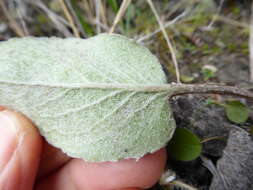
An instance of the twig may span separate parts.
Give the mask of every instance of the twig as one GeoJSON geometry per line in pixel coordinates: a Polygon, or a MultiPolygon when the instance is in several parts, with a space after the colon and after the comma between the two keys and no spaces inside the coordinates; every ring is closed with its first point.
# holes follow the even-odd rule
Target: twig
{"type": "Polygon", "coordinates": [[[12,16],[10,16],[6,7],[3,0],[0,0],[0,5],[2,9],[4,14],[8,20],[10,24],[10,26],[15,33],[20,37],[24,37],[25,35],[24,33],[18,24],[15,20],[15,19],[12,18],[12,16]]]}
{"type": "Polygon", "coordinates": [[[124,15],[127,8],[131,2],[131,0],[123,0],[123,2],[122,2],[119,10],[114,20],[112,27],[110,29],[109,33],[113,33],[115,29],[115,28],[120,21],[123,15],[124,15]]]}
{"type": "Polygon", "coordinates": [[[170,91],[173,92],[171,96],[169,97],[171,98],[175,96],[187,94],[215,94],[228,95],[237,96],[249,99],[249,100],[253,101],[253,93],[246,89],[237,87],[221,85],[217,84],[172,84],[172,85],[174,89],[170,91]]]}
{"type": "Polygon", "coordinates": [[[60,0],[60,4],[66,17],[67,18],[74,33],[75,37],[81,38],[80,37],[80,35],[78,30],[75,25],[74,21],[64,1],[65,0],[60,0]]]}
{"type": "Polygon", "coordinates": [[[251,14],[250,29],[250,37],[249,41],[250,55],[250,66],[249,64],[250,70],[250,81],[253,81],[253,3],[252,1],[251,10],[251,14]]]}
{"type": "MultiPolygon", "coordinates": [[[[189,10],[185,10],[182,14],[178,15],[177,17],[170,21],[164,24],[164,27],[165,29],[173,25],[179,20],[188,14],[189,10]]],[[[157,29],[154,31],[150,33],[149,34],[142,37],[137,40],[138,43],[142,43],[141,42],[149,39],[156,35],[157,33],[161,32],[161,28],[160,28],[158,29],[157,29]]]]}
{"type": "MultiPolygon", "coordinates": [[[[96,0],[95,5],[96,19],[96,23],[100,23],[100,14],[101,0],[96,0]]],[[[101,28],[99,24],[96,24],[96,28],[98,34],[99,33],[101,32],[101,28]]]]}
{"type": "Polygon", "coordinates": [[[177,83],[181,83],[180,80],[180,75],[179,71],[178,64],[174,50],[174,49],[167,34],[164,26],[158,14],[152,1],[153,0],[147,0],[148,3],[154,14],[159,25],[164,36],[170,50],[172,57],[173,62],[175,67],[177,82],[177,83]]]}

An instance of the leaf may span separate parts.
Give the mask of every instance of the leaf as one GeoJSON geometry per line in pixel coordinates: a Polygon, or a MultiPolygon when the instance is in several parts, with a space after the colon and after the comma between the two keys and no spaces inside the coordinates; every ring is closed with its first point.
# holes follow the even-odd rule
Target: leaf
{"type": "Polygon", "coordinates": [[[118,11],[118,5],[116,0],[109,0],[107,1],[109,5],[115,13],[118,11]]]}
{"type": "Polygon", "coordinates": [[[225,107],[225,109],[226,115],[230,121],[240,124],[246,122],[249,116],[249,111],[247,107],[239,101],[228,101],[225,107]]]}
{"type": "Polygon", "coordinates": [[[0,104],[19,111],[29,117],[38,127],[42,135],[53,145],[60,148],[66,153],[71,156],[95,162],[108,161],[114,161],[124,158],[138,158],[149,152],[153,152],[165,146],[173,133],[175,125],[167,98],[168,93],[161,90],[153,90],[152,85],[162,85],[167,82],[165,75],[156,57],[151,54],[149,50],[122,36],[118,35],[102,34],[85,40],[73,38],[66,39],[54,38],[16,38],[0,44],[0,104]]]}
{"type": "Polygon", "coordinates": [[[173,137],[169,143],[168,148],[169,154],[176,159],[180,161],[190,161],[196,159],[201,153],[202,149],[202,145],[198,137],[188,130],[183,128],[177,128],[175,132],[173,137]]]}

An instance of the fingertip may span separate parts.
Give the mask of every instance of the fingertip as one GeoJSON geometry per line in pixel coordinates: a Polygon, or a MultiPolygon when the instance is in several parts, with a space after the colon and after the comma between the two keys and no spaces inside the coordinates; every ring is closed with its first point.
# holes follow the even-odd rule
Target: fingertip
{"type": "Polygon", "coordinates": [[[2,111],[6,109],[4,106],[0,106],[0,111],[2,111]]]}
{"type": "Polygon", "coordinates": [[[129,159],[123,160],[116,162],[94,163],[90,163],[79,160],[73,160],[69,163],[69,167],[68,171],[71,171],[72,177],[79,188],[84,187],[88,189],[124,189],[128,188],[128,190],[141,190],[137,188],[142,188],[144,189],[152,187],[159,179],[163,172],[166,164],[166,149],[161,149],[154,153],[145,155],[145,156],[137,161],[134,159],[129,159]],[[79,177],[82,176],[82,178],[79,177]]]}
{"type": "Polygon", "coordinates": [[[36,174],[42,147],[42,140],[36,128],[30,120],[21,114],[14,111],[9,110],[5,110],[0,112],[0,118],[1,132],[4,132],[6,130],[12,131],[13,135],[12,138],[8,138],[11,142],[9,145],[5,143],[4,147],[5,151],[2,151],[4,157],[9,152],[9,156],[4,160],[0,174],[0,188],[7,189],[14,189],[27,190],[32,188],[33,182],[36,174]]]}
{"type": "Polygon", "coordinates": [[[64,153],[59,149],[55,147],[54,147],[45,141],[44,140],[43,145],[42,154],[37,176],[37,179],[40,179],[44,177],[45,176],[49,175],[61,167],[68,162],[68,161],[72,159],[64,153]]]}
{"type": "Polygon", "coordinates": [[[15,127],[16,131],[18,135],[21,133],[28,133],[33,137],[38,138],[39,141],[42,142],[40,135],[37,128],[35,126],[32,121],[25,116],[23,114],[16,111],[10,110],[3,108],[4,109],[0,112],[3,116],[4,115],[10,119],[15,127]]]}

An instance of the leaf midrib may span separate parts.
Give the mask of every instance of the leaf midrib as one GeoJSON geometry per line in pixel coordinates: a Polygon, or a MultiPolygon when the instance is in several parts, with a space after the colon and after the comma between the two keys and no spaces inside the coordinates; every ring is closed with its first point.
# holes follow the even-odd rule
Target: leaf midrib
{"type": "Polygon", "coordinates": [[[70,84],[64,83],[48,83],[28,82],[10,81],[0,80],[0,84],[15,85],[28,86],[32,86],[30,87],[36,86],[54,88],[59,88],[78,89],[103,89],[107,90],[112,89],[120,89],[128,91],[134,91],[153,92],[161,92],[168,91],[169,89],[174,87],[173,83],[171,84],[128,84],[124,83],[120,84],[110,83],[71,83],[70,84]]]}

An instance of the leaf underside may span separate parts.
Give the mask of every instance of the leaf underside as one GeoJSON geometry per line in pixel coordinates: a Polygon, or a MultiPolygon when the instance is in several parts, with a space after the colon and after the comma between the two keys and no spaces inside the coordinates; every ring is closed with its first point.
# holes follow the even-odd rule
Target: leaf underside
{"type": "Polygon", "coordinates": [[[51,38],[28,38],[14,39],[0,43],[0,104],[19,111],[31,118],[48,142],[61,149],[70,156],[94,162],[109,161],[115,161],[125,158],[138,158],[149,152],[153,152],[166,145],[173,133],[175,124],[167,99],[167,92],[140,91],[128,88],[111,88],[110,84],[116,85],[126,84],[132,87],[140,85],[161,85],[166,83],[166,79],[158,60],[147,49],[120,35],[101,34],[87,40],[72,38],[67,39],[51,38]]]}

